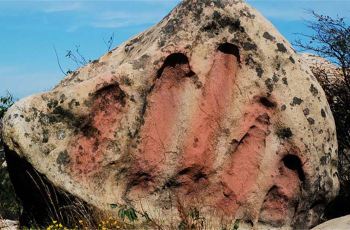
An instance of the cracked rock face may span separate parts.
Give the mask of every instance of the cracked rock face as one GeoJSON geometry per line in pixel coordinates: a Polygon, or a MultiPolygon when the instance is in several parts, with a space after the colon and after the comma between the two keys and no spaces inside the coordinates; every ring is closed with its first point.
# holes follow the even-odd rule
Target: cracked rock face
{"type": "Polygon", "coordinates": [[[167,226],[180,223],[182,214],[195,209],[214,226],[229,225],[237,219],[241,220],[241,227],[272,228],[305,228],[316,224],[324,206],[338,192],[338,181],[336,176],[337,146],[334,122],[323,91],[308,68],[274,27],[256,11],[242,1],[185,0],[158,24],[123,44],[119,47],[67,77],[50,92],[32,96],[19,101],[9,110],[4,119],[4,138],[7,146],[30,163],[56,186],[82,199],[102,211],[114,215],[119,211],[115,207],[126,204],[167,226]]]}

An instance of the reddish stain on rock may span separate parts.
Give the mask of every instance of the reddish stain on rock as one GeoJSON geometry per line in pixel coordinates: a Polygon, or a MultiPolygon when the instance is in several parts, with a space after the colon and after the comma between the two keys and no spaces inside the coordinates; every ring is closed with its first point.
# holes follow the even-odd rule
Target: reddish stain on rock
{"type": "Polygon", "coordinates": [[[151,94],[147,97],[148,107],[145,116],[145,122],[142,128],[140,136],[141,142],[137,155],[139,160],[138,159],[137,171],[143,170],[160,172],[165,162],[169,149],[173,140],[174,129],[179,125],[177,122],[177,118],[181,113],[183,96],[189,85],[193,84],[191,77],[192,74],[190,68],[189,63],[183,62],[175,62],[170,65],[165,66],[156,82],[151,94]]]}
{"type": "Polygon", "coordinates": [[[301,188],[301,182],[298,176],[298,173],[292,170],[287,168],[281,161],[277,167],[275,167],[279,170],[275,172],[275,176],[273,182],[274,184],[268,192],[264,200],[260,213],[260,220],[271,223],[277,227],[282,226],[287,221],[285,217],[294,216],[295,208],[298,203],[298,197],[300,196],[301,188]]]}
{"type": "Polygon", "coordinates": [[[238,69],[238,61],[236,56],[218,51],[215,56],[212,68],[207,76],[201,98],[199,101],[191,122],[189,129],[189,134],[184,143],[184,153],[183,160],[181,164],[183,168],[189,167],[192,165],[200,165],[210,170],[214,161],[215,144],[215,140],[222,130],[220,130],[220,124],[225,115],[225,110],[230,107],[230,104],[234,102],[233,93],[235,85],[236,76],[238,69]]]}
{"type": "MultiPolygon", "coordinates": [[[[195,87],[195,76],[186,57],[181,54],[182,59],[176,58],[170,62],[166,60],[153,87],[146,99],[147,107],[144,116],[144,122],[139,135],[139,144],[135,153],[136,159],[129,178],[130,182],[127,188],[129,198],[142,197],[151,192],[159,185],[157,180],[166,169],[174,174],[168,181],[164,182],[164,187],[170,189],[185,202],[190,202],[197,198],[199,193],[203,195],[202,199],[209,205],[220,211],[223,215],[234,216],[241,206],[246,206],[250,195],[256,193],[261,164],[265,154],[266,139],[270,132],[270,119],[274,116],[275,102],[265,97],[254,97],[252,102],[241,109],[244,113],[244,117],[238,124],[240,137],[236,140],[232,140],[231,151],[227,153],[226,159],[219,169],[213,169],[216,158],[216,140],[222,133],[221,123],[229,113],[227,111],[234,102],[235,86],[239,69],[239,59],[234,55],[218,51],[214,57],[212,67],[205,79],[203,88],[195,87]],[[191,109],[187,123],[179,124],[180,117],[184,115],[188,106],[184,105],[184,96],[189,90],[196,95],[192,103],[195,107],[191,109]],[[178,134],[181,126],[184,130],[177,144],[176,162],[169,162],[171,154],[171,147],[174,143],[174,134],[178,134]]],[[[124,101],[122,92],[116,84],[95,92],[91,116],[81,130],[75,141],[71,143],[72,171],[82,175],[92,175],[100,170],[105,151],[114,137],[114,133],[118,128],[124,101]]],[[[260,219],[269,221],[280,227],[284,222],[286,216],[293,215],[293,210],[300,186],[300,179],[295,171],[286,168],[281,160],[280,165],[273,166],[278,170],[272,172],[272,179],[263,185],[271,187],[266,194],[261,209],[260,219]]]]}
{"type": "Polygon", "coordinates": [[[338,189],[337,170],[335,165],[337,144],[334,123],[331,116],[323,116],[322,110],[330,110],[322,93],[318,94],[317,102],[313,101],[313,92],[322,90],[300,61],[293,63],[288,59],[300,59],[271,25],[245,3],[233,4],[228,1],[207,1],[185,0],[160,23],[105,55],[98,61],[80,69],[61,82],[53,91],[25,99],[13,106],[4,118],[4,139],[9,148],[17,153],[50,179],[54,185],[75,195],[108,215],[117,215],[118,210],[112,207],[126,205],[134,208],[139,212],[147,213],[156,222],[164,223],[164,227],[179,226],[179,219],[194,207],[211,224],[210,218],[220,225],[212,228],[232,227],[232,220],[241,219],[242,226],[249,222],[251,228],[309,228],[317,222],[322,209],[336,194],[338,189]],[[275,42],[266,42],[265,30],[275,38],[275,42]],[[284,49],[282,53],[276,47],[277,42],[284,49]],[[310,126],[311,119],[319,125],[310,126]],[[124,94],[116,82],[122,84],[124,94]],[[290,78],[294,84],[285,84],[290,78]],[[43,137],[42,142],[37,143],[38,137],[43,137]],[[226,217],[228,223],[226,227],[223,221],[226,217]],[[174,53],[180,50],[187,54],[174,53]],[[164,65],[158,68],[165,57],[164,65]]]}
{"type": "Polygon", "coordinates": [[[247,199],[247,195],[251,193],[257,182],[261,160],[264,158],[266,137],[268,131],[269,117],[266,113],[257,117],[255,123],[249,123],[250,127],[239,142],[238,142],[236,147],[231,154],[231,158],[224,168],[221,175],[221,181],[229,192],[230,196],[235,197],[232,200],[234,206],[222,206],[221,208],[227,213],[234,213],[233,207],[237,204],[243,204],[247,199]]]}
{"type": "Polygon", "coordinates": [[[83,126],[81,127],[77,136],[71,143],[69,147],[69,153],[72,159],[71,166],[72,172],[83,177],[96,173],[99,169],[105,153],[110,143],[114,138],[114,132],[118,129],[121,111],[122,111],[124,102],[124,95],[118,85],[110,85],[99,90],[93,95],[94,99],[91,108],[91,116],[87,118],[83,126]]]}

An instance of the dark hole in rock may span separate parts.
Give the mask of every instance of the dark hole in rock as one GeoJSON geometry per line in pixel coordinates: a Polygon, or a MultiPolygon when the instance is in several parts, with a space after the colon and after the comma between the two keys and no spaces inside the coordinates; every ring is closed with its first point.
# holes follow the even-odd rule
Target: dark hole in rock
{"type": "Polygon", "coordinates": [[[208,180],[208,176],[205,172],[202,167],[195,165],[197,166],[188,167],[183,169],[177,173],[177,176],[183,176],[188,175],[193,181],[198,182],[202,179],[208,180]]]}
{"type": "Polygon", "coordinates": [[[305,180],[305,176],[304,172],[302,168],[302,164],[300,158],[297,156],[291,154],[287,154],[282,160],[285,166],[289,169],[297,172],[300,180],[303,181],[305,180]]]}
{"type": "Polygon", "coordinates": [[[254,222],[253,221],[249,219],[250,220],[243,220],[244,223],[251,227],[255,226],[254,225],[254,222]]]}
{"type": "Polygon", "coordinates": [[[190,173],[192,170],[192,168],[184,168],[186,169],[182,169],[178,174],[179,175],[184,175],[190,173]]]}
{"type": "MultiPolygon", "coordinates": [[[[174,54],[170,54],[165,60],[162,66],[158,71],[157,74],[158,78],[161,76],[163,72],[166,67],[175,67],[178,65],[189,65],[189,61],[186,55],[181,53],[172,53],[174,54]]],[[[191,76],[195,74],[191,71],[187,74],[187,76],[191,76]]]]}
{"type": "Polygon", "coordinates": [[[225,43],[221,44],[218,48],[219,51],[226,54],[230,54],[235,56],[237,59],[239,63],[240,61],[240,54],[239,50],[237,46],[230,43],[225,43]]]}
{"type": "Polygon", "coordinates": [[[169,188],[176,188],[181,186],[181,182],[177,181],[176,178],[171,178],[165,183],[164,187],[169,188]]]}

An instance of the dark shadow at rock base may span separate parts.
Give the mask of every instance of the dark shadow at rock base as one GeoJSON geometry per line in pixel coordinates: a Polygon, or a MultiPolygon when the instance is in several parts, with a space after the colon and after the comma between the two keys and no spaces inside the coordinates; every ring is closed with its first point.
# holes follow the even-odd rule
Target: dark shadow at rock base
{"type": "Polygon", "coordinates": [[[1,143],[0,142],[0,217],[4,219],[17,220],[19,217],[21,210],[21,206],[18,199],[17,198],[14,189],[10,180],[6,164],[5,158],[5,154],[2,147],[1,143]]]}
{"type": "Polygon", "coordinates": [[[74,227],[81,219],[87,222],[89,226],[93,227],[97,225],[93,217],[94,209],[83,201],[60,189],[51,184],[45,176],[37,171],[25,160],[19,157],[16,153],[5,146],[5,153],[9,174],[14,187],[15,191],[23,206],[23,210],[19,220],[21,227],[25,226],[30,227],[43,227],[48,226],[54,219],[65,226],[74,227]]]}
{"type": "Polygon", "coordinates": [[[350,188],[350,183],[345,184],[345,182],[342,186],[338,195],[332,202],[331,201],[327,207],[326,207],[324,215],[327,220],[328,220],[344,216],[350,214],[350,192],[349,194],[350,188]]]}

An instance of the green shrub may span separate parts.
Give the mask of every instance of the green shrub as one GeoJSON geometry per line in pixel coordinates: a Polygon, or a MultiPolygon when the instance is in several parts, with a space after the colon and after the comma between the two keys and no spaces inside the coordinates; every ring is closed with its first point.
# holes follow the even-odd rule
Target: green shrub
{"type": "Polygon", "coordinates": [[[0,96],[0,120],[2,119],[5,113],[8,109],[9,107],[13,105],[14,101],[13,96],[9,93],[8,92],[6,96],[0,96]]]}

